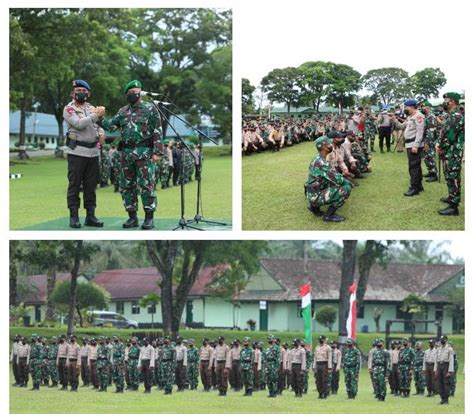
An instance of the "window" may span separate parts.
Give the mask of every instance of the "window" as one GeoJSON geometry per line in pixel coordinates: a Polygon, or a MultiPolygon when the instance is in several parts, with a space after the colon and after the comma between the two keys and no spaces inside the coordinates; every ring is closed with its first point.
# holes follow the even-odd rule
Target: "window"
{"type": "Polygon", "coordinates": [[[364,317],[364,310],[365,310],[364,306],[360,306],[357,311],[357,318],[359,319],[363,319],[364,317]]]}
{"type": "Polygon", "coordinates": [[[35,322],[41,322],[41,305],[35,305],[35,322]]]}
{"type": "Polygon", "coordinates": [[[120,314],[123,314],[124,312],[124,303],[123,301],[120,301],[116,302],[116,312],[120,314]]]}
{"type": "Polygon", "coordinates": [[[131,303],[132,314],[140,314],[140,307],[137,300],[132,300],[131,303]]]}
{"type": "Polygon", "coordinates": [[[436,320],[440,320],[443,319],[443,306],[441,305],[436,305],[435,310],[435,318],[436,320]]]}
{"type": "Polygon", "coordinates": [[[148,314],[155,314],[156,312],[156,306],[154,303],[153,305],[149,305],[148,308],[148,314]]]}

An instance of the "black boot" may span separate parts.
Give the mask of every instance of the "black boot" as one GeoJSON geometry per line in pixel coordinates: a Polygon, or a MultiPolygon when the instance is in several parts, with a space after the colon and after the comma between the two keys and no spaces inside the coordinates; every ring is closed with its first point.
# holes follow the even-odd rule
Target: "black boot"
{"type": "Polygon", "coordinates": [[[69,226],[72,228],[81,228],[81,225],[79,220],[78,209],[76,208],[71,208],[70,211],[70,221],[69,226]]]}
{"type": "Polygon", "coordinates": [[[98,220],[96,216],[95,215],[95,209],[92,208],[87,210],[87,213],[85,221],[85,226],[98,227],[103,227],[104,223],[102,221],[98,220]]]}
{"type": "Polygon", "coordinates": [[[130,211],[128,212],[129,218],[125,223],[122,224],[123,228],[134,228],[138,227],[139,223],[138,224],[137,213],[134,211],[130,211]]]}
{"type": "Polygon", "coordinates": [[[459,215],[458,206],[457,204],[450,204],[447,208],[438,210],[438,212],[440,215],[449,216],[457,216],[459,215]]]}
{"type": "Polygon", "coordinates": [[[307,207],[309,211],[315,215],[316,216],[322,216],[323,214],[319,207],[315,207],[310,205],[310,206],[307,207]]]}
{"type": "Polygon", "coordinates": [[[433,174],[428,177],[427,176],[426,182],[437,182],[438,180],[438,176],[435,174],[433,174]]]}
{"type": "Polygon", "coordinates": [[[145,219],[141,227],[144,230],[150,230],[154,228],[154,223],[153,219],[154,213],[153,211],[145,211],[145,219]]]}
{"type": "Polygon", "coordinates": [[[330,206],[327,211],[324,215],[323,217],[323,221],[334,222],[341,222],[345,220],[346,219],[342,216],[336,215],[335,213],[337,209],[336,207],[332,206],[330,206]]]}
{"type": "Polygon", "coordinates": [[[418,195],[420,192],[421,191],[411,188],[406,192],[404,194],[405,196],[410,197],[416,195],[418,195]]]}
{"type": "Polygon", "coordinates": [[[440,198],[440,201],[448,204],[450,203],[449,200],[449,198],[447,197],[444,197],[440,198]]]}

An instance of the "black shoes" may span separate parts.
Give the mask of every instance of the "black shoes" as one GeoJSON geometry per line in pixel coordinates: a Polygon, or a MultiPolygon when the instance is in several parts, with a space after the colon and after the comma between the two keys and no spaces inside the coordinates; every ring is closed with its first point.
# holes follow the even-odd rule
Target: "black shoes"
{"type": "Polygon", "coordinates": [[[440,215],[447,216],[458,216],[459,214],[458,206],[454,204],[450,204],[449,206],[443,209],[438,210],[438,212],[440,215]]]}
{"type": "Polygon", "coordinates": [[[438,176],[436,175],[429,175],[431,176],[427,177],[426,182],[437,182],[438,180],[438,176]]]}
{"type": "Polygon", "coordinates": [[[440,201],[445,203],[449,203],[447,204],[451,203],[449,202],[449,198],[447,197],[444,197],[440,198],[440,201]]]}
{"type": "Polygon", "coordinates": [[[97,227],[103,227],[104,223],[98,219],[97,218],[95,215],[95,210],[93,209],[89,209],[88,208],[86,217],[84,225],[85,224],[86,226],[97,227]]]}
{"type": "Polygon", "coordinates": [[[323,216],[323,221],[332,222],[341,222],[345,220],[346,219],[342,216],[336,215],[335,213],[337,209],[336,207],[332,206],[330,206],[327,211],[323,216]]]}
{"type": "Polygon", "coordinates": [[[150,230],[154,228],[154,223],[153,219],[154,213],[153,211],[145,211],[145,219],[141,227],[144,230],[150,230]]]}
{"type": "Polygon", "coordinates": [[[410,197],[415,195],[419,195],[423,190],[424,189],[418,190],[411,188],[406,192],[404,194],[405,196],[410,197]]]}
{"type": "Polygon", "coordinates": [[[69,226],[72,228],[81,228],[81,225],[79,220],[78,209],[76,208],[71,208],[70,211],[70,221],[69,226]]]}
{"type": "Polygon", "coordinates": [[[315,207],[310,205],[310,206],[307,207],[309,211],[315,215],[316,216],[322,216],[323,214],[319,207],[315,207]]]}
{"type": "Polygon", "coordinates": [[[129,219],[124,223],[122,224],[123,228],[134,228],[138,227],[139,223],[138,224],[137,213],[134,211],[130,211],[128,212],[129,216],[129,219]]]}

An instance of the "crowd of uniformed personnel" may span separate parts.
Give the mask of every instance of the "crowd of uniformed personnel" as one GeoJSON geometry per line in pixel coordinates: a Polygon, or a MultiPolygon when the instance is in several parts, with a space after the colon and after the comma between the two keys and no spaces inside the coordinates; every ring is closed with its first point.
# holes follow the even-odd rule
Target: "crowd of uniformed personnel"
{"type": "Polygon", "coordinates": [[[313,118],[265,121],[260,119],[249,119],[244,122],[242,138],[242,153],[248,155],[266,150],[275,151],[306,141],[314,141],[318,152],[309,165],[308,179],[305,185],[305,192],[310,212],[326,221],[339,222],[346,218],[335,213],[344,203],[350,195],[353,187],[358,185],[356,179],[364,178],[364,174],[371,172],[370,162],[375,148],[375,138],[378,133],[380,153],[391,153],[392,144],[399,153],[405,148],[408,158],[410,181],[410,186],[405,196],[419,195],[423,191],[421,162],[423,158],[428,172],[424,175],[427,182],[437,182],[439,173],[436,163],[436,156],[440,157],[448,191],[448,197],[443,197],[440,201],[448,204],[448,208],[443,208],[438,211],[440,215],[458,215],[461,190],[461,174],[464,144],[464,101],[458,93],[450,92],[443,95],[444,104],[433,111],[433,105],[428,101],[406,100],[404,105],[393,111],[385,109],[378,114],[372,113],[369,107],[360,107],[346,115],[317,115],[313,118]],[[320,208],[328,205],[328,209],[325,213],[320,208]]]}
{"type": "MultiPolygon", "coordinates": [[[[341,369],[344,373],[347,399],[355,399],[358,392],[359,375],[362,364],[362,356],[352,339],[348,339],[342,352],[336,341],[329,342],[325,336],[320,336],[318,345],[312,350],[303,340],[295,338],[291,344],[281,342],[279,338],[272,335],[267,336],[268,345],[264,347],[262,342],[252,342],[248,336],[241,341],[235,338],[229,346],[222,335],[215,340],[203,339],[202,346],[196,347],[193,339],[185,340],[178,336],[174,342],[167,336],[154,339],[134,337],[124,342],[118,336],[93,338],[82,338],[82,344],[78,343],[75,334],[68,339],[65,335],[48,339],[33,334],[30,339],[18,336],[14,338],[10,359],[15,380],[14,386],[27,388],[30,375],[33,385],[32,390],[40,390],[41,385],[65,391],[78,392],[80,377],[83,387],[88,387],[99,392],[106,392],[108,387],[114,384],[116,393],[139,390],[139,386],[143,382],[144,393],[150,393],[153,387],[170,395],[175,385],[178,392],[198,389],[199,379],[204,392],[218,391],[220,396],[226,396],[229,386],[236,392],[244,390],[244,396],[251,396],[256,391],[268,390],[268,397],[274,398],[290,389],[298,399],[309,392],[309,373],[312,369],[319,400],[338,394],[341,369]]],[[[385,401],[388,381],[392,396],[410,397],[411,383],[414,376],[416,395],[423,395],[427,390],[427,398],[439,394],[442,404],[447,404],[449,397],[455,395],[458,360],[451,344],[446,336],[441,336],[440,341],[430,340],[428,349],[423,350],[421,342],[416,342],[414,350],[407,337],[402,341],[392,341],[390,350],[385,350],[383,339],[374,340],[372,349],[368,353],[368,368],[376,400],[385,401]]]]}

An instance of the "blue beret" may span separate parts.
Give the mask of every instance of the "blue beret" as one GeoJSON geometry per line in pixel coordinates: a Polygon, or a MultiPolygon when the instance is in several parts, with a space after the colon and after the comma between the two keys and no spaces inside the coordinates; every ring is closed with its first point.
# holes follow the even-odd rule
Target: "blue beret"
{"type": "Polygon", "coordinates": [[[404,106],[417,106],[418,104],[417,100],[415,99],[409,99],[404,102],[404,106]]]}
{"type": "Polygon", "coordinates": [[[73,83],[73,88],[79,87],[83,87],[89,90],[89,91],[91,90],[90,86],[86,81],[82,80],[74,80],[73,83]]]}

